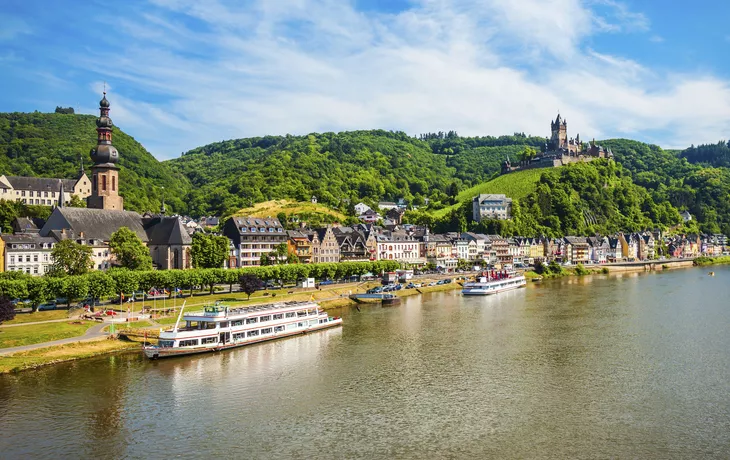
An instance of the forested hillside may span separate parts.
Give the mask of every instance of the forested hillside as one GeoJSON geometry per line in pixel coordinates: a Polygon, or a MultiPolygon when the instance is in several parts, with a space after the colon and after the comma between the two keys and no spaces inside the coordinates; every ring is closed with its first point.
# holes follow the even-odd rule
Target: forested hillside
{"type": "MultiPolygon", "coordinates": [[[[679,152],[621,138],[599,142],[613,150],[617,165],[604,162],[531,174],[518,185],[511,182],[520,175],[498,176],[501,164],[508,156],[513,159],[528,146],[540,150],[545,139],[517,133],[510,136],[463,137],[454,132],[424,134],[416,138],[400,133],[380,130],[314,134],[303,136],[272,136],[224,141],[196,148],[176,159],[160,163],[135,140],[116,128],[113,142],[120,152],[121,179],[120,188],[128,210],[158,210],[163,187],[169,209],[192,215],[230,215],[255,203],[277,199],[308,201],[314,194],[322,204],[351,216],[353,204],[361,200],[373,206],[377,201],[404,198],[421,209],[416,218],[449,229],[459,228],[465,204],[472,192],[519,193],[516,210],[524,215],[514,221],[512,230],[552,233],[637,228],[649,225],[667,227],[676,224],[677,210],[688,210],[695,218],[685,230],[730,233],[730,156],[727,143],[695,146],[679,152]],[[581,174],[591,180],[579,181],[581,174]]],[[[66,114],[0,114],[0,174],[76,178],[81,158],[88,172],[91,163],[88,154],[96,139],[94,116],[66,114]]]]}
{"type": "MultiPolygon", "coordinates": [[[[82,159],[88,174],[92,163],[88,153],[96,145],[95,116],[36,112],[37,113],[0,113],[0,174],[30,176],[52,177],[77,179],[82,159]]],[[[162,188],[164,187],[167,207],[182,212],[186,210],[184,198],[189,189],[189,182],[182,175],[173,173],[166,164],[160,162],[131,137],[115,127],[113,141],[120,154],[120,193],[125,199],[125,208],[138,211],[159,210],[162,188]]]]}
{"type": "MultiPolygon", "coordinates": [[[[708,233],[721,233],[730,234],[730,169],[721,166],[722,155],[713,156],[719,167],[713,167],[703,163],[713,163],[714,161],[701,161],[697,151],[706,151],[703,146],[690,148],[679,153],[664,151],[660,147],[626,139],[616,139],[601,142],[605,145],[611,147],[617,162],[621,163],[631,174],[635,183],[648,189],[656,203],[667,202],[681,210],[687,210],[695,217],[693,223],[696,229],[708,233]],[[696,161],[701,163],[692,164],[696,161]]],[[[723,142],[716,152],[722,152],[723,142]]]]}

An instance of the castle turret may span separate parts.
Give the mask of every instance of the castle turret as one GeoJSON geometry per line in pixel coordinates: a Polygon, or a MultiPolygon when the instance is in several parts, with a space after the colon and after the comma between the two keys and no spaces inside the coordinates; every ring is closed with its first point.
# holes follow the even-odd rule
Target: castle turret
{"type": "Polygon", "coordinates": [[[117,164],[119,157],[118,151],[112,144],[112,136],[113,124],[109,116],[110,104],[106,97],[106,91],[100,103],[100,117],[96,120],[97,130],[97,146],[91,150],[90,154],[94,164],[92,168],[92,193],[87,199],[87,206],[91,208],[111,210],[123,210],[123,199],[118,193],[118,176],[119,168],[117,164]]]}
{"type": "Polygon", "coordinates": [[[556,120],[553,122],[551,122],[551,145],[552,149],[557,150],[567,148],[568,143],[567,130],[567,120],[562,120],[560,114],[558,114],[556,120]]]}

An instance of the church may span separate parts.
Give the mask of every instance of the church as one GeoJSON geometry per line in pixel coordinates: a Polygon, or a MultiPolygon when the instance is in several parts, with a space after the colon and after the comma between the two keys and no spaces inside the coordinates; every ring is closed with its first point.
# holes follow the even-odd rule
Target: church
{"type": "Polygon", "coordinates": [[[114,266],[114,259],[109,249],[109,241],[113,233],[121,227],[128,227],[149,247],[155,269],[182,269],[191,268],[191,253],[192,237],[179,217],[165,216],[164,202],[160,214],[151,214],[147,213],[143,216],[135,212],[124,210],[124,199],[119,193],[119,153],[112,143],[113,122],[109,116],[110,105],[105,92],[100,105],[100,115],[96,122],[97,128],[97,146],[91,150],[90,156],[94,163],[91,169],[90,192],[87,198],[87,208],[73,208],[65,206],[59,199],[58,205],[38,233],[39,238],[52,238],[56,241],[71,239],[93,248],[94,269],[104,270],[114,266]]]}

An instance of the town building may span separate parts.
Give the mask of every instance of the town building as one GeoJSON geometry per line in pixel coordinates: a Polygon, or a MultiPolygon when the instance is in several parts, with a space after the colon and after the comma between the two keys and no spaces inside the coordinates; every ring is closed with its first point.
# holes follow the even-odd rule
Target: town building
{"type": "Polygon", "coordinates": [[[11,272],[15,271],[40,276],[49,272],[53,263],[51,252],[56,242],[53,238],[43,237],[36,233],[22,233],[18,234],[7,234],[0,236],[2,249],[2,271],[6,271],[11,272]]]}
{"type": "Polygon", "coordinates": [[[503,220],[510,219],[511,213],[512,199],[503,194],[481,194],[474,197],[472,201],[473,213],[473,219],[478,222],[485,219],[494,219],[503,220]]]}
{"type": "Polygon", "coordinates": [[[307,235],[299,231],[291,230],[287,230],[287,235],[288,239],[287,243],[288,247],[288,252],[296,255],[300,263],[311,263],[313,258],[312,242],[307,235]]]}
{"type": "Polygon", "coordinates": [[[74,194],[81,199],[86,199],[91,193],[91,182],[82,169],[77,179],[65,179],[34,177],[24,177],[0,175],[0,199],[21,202],[29,205],[52,206],[59,204],[69,204],[74,194]]]}
{"type": "Polygon", "coordinates": [[[232,217],[225,221],[223,228],[223,234],[232,240],[237,252],[239,267],[258,266],[262,255],[270,253],[280,244],[287,243],[288,236],[277,218],[240,217],[232,217]]]}
{"type": "Polygon", "coordinates": [[[340,247],[332,227],[328,226],[325,228],[315,230],[316,238],[311,238],[312,240],[314,263],[331,263],[340,261],[340,247]],[[315,246],[315,240],[317,243],[315,246]]]}

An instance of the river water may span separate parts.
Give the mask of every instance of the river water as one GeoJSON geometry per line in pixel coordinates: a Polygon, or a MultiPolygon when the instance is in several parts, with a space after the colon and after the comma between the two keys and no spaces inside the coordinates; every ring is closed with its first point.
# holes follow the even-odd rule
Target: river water
{"type": "Polygon", "coordinates": [[[705,268],[656,273],[560,279],[487,298],[463,298],[457,291],[409,297],[395,307],[366,306],[332,312],[344,316],[344,327],[216,354],[148,362],[137,353],[108,356],[0,377],[0,458],[534,458],[729,458],[730,446],[730,268],[713,268],[717,276],[709,277],[705,268]]]}

